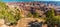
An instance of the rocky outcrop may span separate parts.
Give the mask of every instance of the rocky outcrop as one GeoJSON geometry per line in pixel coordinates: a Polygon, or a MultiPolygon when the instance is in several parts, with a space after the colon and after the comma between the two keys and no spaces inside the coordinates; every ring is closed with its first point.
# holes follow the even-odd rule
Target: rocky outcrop
{"type": "Polygon", "coordinates": [[[3,23],[5,23],[4,19],[0,19],[0,27],[10,27],[5,24],[3,23]]]}

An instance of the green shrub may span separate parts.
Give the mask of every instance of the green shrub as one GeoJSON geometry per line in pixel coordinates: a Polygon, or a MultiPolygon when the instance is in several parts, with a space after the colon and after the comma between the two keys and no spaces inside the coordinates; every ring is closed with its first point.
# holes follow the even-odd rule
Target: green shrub
{"type": "Polygon", "coordinates": [[[36,11],[33,15],[34,18],[38,18],[39,16],[37,12],[36,11]]]}
{"type": "Polygon", "coordinates": [[[27,17],[32,17],[32,15],[33,14],[29,13],[28,12],[27,17]]]}
{"type": "Polygon", "coordinates": [[[6,24],[7,23],[11,23],[9,24],[13,23],[12,24],[18,23],[17,22],[21,17],[20,18],[20,14],[19,11],[20,13],[19,9],[15,8],[17,9],[12,9],[11,7],[11,9],[6,6],[5,3],[0,3],[0,19],[5,19],[6,24]]]}

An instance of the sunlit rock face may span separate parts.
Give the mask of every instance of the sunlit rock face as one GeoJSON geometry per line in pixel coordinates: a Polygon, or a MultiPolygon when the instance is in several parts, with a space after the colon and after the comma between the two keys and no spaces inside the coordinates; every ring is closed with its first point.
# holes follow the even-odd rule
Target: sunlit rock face
{"type": "Polygon", "coordinates": [[[0,19],[0,24],[4,24],[5,20],[4,22],[4,19],[0,19]]]}
{"type": "Polygon", "coordinates": [[[18,4],[20,3],[14,2],[7,2],[6,5],[10,8],[14,8],[20,5],[18,4]]]}
{"type": "Polygon", "coordinates": [[[4,19],[0,19],[0,27],[10,27],[6,25],[4,19]]]}

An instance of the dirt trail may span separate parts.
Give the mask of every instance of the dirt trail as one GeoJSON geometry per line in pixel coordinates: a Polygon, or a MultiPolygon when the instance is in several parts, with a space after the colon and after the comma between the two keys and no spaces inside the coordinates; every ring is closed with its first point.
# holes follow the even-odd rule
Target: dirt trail
{"type": "MultiPolygon", "coordinates": [[[[32,21],[36,21],[35,20],[34,18],[22,18],[22,19],[18,21],[18,23],[16,27],[29,27],[27,26],[28,22],[32,21]]],[[[44,20],[40,20],[38,19],[36,20],[42,21],[44,20]]]]}
{"type": "Polygon", "coordinates": [[[31,18],[24,18],[19,21],[18,22],[17,26],[15,27],[27,27],[28,22],[33,21],[31,20],[35,20],[33,18],[29,19],[31,18]]]}

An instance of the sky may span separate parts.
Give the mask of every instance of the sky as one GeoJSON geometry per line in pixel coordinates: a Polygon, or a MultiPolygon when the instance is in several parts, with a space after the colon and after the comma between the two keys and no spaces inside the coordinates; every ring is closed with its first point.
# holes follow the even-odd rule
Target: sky
{"type": "Polygon", "coordinates": [[[34,0],[37,1],[60,1],[60,0],[34,0]]]}
{"type": "Polygon", "coordinates": [[[1,0],[4,2],[25,2],[36,1],[60,1],[60,0],[1,0]]]}

